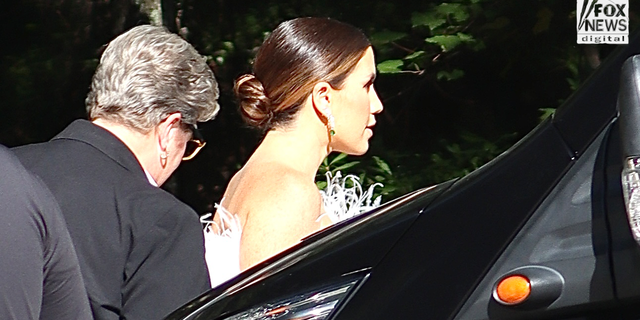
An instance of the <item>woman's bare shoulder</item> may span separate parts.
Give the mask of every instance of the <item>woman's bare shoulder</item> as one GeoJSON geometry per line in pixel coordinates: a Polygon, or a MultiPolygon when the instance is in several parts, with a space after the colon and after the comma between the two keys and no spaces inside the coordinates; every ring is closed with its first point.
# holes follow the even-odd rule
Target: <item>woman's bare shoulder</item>
{"type": "Polygon", "coordinates": [[[231,203],[231,207],[237,207],[242,211],[292,211],[284,209],[292,209],[298,212],[302,211],[316,216],[320,211],[321,196],[314,182],[302,173],[292,169],[285,165],[270,163],[260,163],[252,166],[243,168],[230,182],[231,192],[225,196],[231,203]]]}
{"type": "Polygon", "coordinates": [[[244,220],[241,250],[241,265],[244,269],[296,243],[306,236],[318,230],[321,226],[318,220],[321,208],[321,196],[313,181],[309,181],[303,175],[291,170],[279,170],[270,165],[270,170],[258,174],[244,171],[242,179],[251,179],[238,184],[248,183],[252,185],[244,190],[242,208],[244,215],[244,220]]]}
{"type": "Polygon", "coordinates": [[[318,190],[315,185],[314,181],[309,179],[305,174],[291,169],[282,165],[272,164],[261,168],[256,168],[252,175],[253,184],[251,187],[258,199],[272,203],[281,203],[282,206],[298,206],[319,205],[321,198],[318,190]]]}

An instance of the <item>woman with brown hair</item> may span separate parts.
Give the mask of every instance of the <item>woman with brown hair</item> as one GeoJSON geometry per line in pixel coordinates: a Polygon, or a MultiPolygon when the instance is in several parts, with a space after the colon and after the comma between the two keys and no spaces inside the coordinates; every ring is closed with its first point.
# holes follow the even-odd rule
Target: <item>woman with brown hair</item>
{"type": "MultiPolygon", "coordinates": [[[[226,222],[232,229],[241,230],[241,238],[235,240],[240,255],[236,258],[242,271],[295,244],[304,237],[332,223],[325,213],[322,197],[314,181],[318,167],[329,153],[335,151],[355,155],[364,154],[368,149],[376,114],[382,111],[383,107],[373,86],[376,75],[374,54],[370,43],[361,31],[348,24],[326,18],[298,18],[281,23],[264,42],[257,54],[253,67],[253,73],[244,75],[237,79],[234,89],[245,121],[266,133],[262,141],[245,165],[231,180],[216,213],[216,222],[226,222]]],[[[225,264],[220,255],[214,253],[209,266],[215,286],[217,264],[225,264]]],[[[208,254],[220,248],[211,248],[208,242],[208,254]]]]}

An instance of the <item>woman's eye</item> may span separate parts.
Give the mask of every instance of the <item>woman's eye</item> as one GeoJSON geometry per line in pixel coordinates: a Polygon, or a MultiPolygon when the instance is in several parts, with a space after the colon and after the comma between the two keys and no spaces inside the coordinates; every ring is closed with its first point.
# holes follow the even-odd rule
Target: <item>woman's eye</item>
{"type": "Polygon", "coordinates": [[[369,92],[371,87],[373,86],[375,78],[375,76],[372,76],[369,80],[364,86],[364,87],[367,91],[368,92],[369,92]]]}

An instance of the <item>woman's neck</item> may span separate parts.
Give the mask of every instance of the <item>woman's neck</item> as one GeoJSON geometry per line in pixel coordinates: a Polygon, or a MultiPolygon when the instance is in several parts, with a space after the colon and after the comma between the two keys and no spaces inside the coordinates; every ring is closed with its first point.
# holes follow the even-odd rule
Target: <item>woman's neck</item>
{"type": "Polygon", "coordinates": [[[267,133],[247,164],[249,164],[253,161],[268,162],[277,162],[290,167],[295,170],[303,173],[312,179],[314,179],[318,168],[330,151],[328,148],[328,143],[311,130],[300,130],[296,128],[278,129],[272,130],[267,133]]]}

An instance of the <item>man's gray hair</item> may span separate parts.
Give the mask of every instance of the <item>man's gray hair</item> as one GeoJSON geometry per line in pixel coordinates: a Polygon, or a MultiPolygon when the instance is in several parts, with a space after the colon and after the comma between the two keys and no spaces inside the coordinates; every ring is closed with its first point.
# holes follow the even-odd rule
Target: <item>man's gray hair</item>
{"type": "Polygon", "coordinates": [[[171,113],[180,112],[185,123],[193,124],[210,120],[217,114],[219,107],[217,101],[219,94],[218,85],[213,74],[206,61],[188,42],[162,27],[143,25],[135,27],[111,41],[104,52],[92,80],[91,89],[86,99],[86,106],[90,120],[101,118],[123,124],[142,132],[147,132],[166,118],[171,113]]]}

